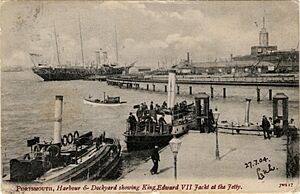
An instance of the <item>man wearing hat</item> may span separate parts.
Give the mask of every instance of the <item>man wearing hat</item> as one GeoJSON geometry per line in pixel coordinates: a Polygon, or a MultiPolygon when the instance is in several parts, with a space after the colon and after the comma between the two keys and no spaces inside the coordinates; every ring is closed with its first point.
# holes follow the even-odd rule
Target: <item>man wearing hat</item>
{"type": "Polygon", "coordinates": [[[136,129],[136,127],[137,121],[135,117],[132,113],[131,111],[128,118],[129,126],[130,124],[129,129],[130,133],[134,133],[136,129]]]}
{"type": "Polygon", "coordinates": [[[160,161],[160,158],[158,150],[158,146],[155,146],[153,151],[151,157],[152,160],[154,165],[153,166],[151,170],[150,171],[152,175],[155,174],[157,174],[158,168],[158,161],[160,161]]]}

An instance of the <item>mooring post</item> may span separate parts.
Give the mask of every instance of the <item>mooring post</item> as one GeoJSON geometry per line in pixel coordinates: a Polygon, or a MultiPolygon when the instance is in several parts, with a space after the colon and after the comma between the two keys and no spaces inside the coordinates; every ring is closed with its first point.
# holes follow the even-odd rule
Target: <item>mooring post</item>
{"type": "Polygon", "coordinates": [[[257,87],[257,100],[259,103],[260,99],[260,88],[257,87]]]}
{"type": "Polygon", "coordinates": [[[149,90],[149,84],[147,84],[147,90],[149,90]]]}
{"type": "Polygon", "coordinates": [[[165,85],[165,92],[167,92],[167,85],[165,85]]]}
{"type": "Polygon", "coordinates": [[[190,91],[190,95],[192,95],[192,86],[189,87],[190,90],[188,91],[190,91]]]}
{"type": "Polygon", "coordinates": [[[269,89],[269,99],[271,102],[272,98],[272,89],[269,89]]]}
{"type": "Polygon", "coordinates": [[[214,97],[214,93],[213,95],[214,90],[213,92],[214,89],[211,84],[210,88],[211,92],[211,97],[213,100],[214,97]]]}
{"type": "Polygon", "coordinates": [[[155,91],[155,85],[153,83],[153,91],[155,91]]]}
{"type": "Polygon", "coordinates": [[[181,86],[177,85],[177,94],[180,94],[180,87],[181,86]]]}
{"type": "Polygon", "coordinates": [[[226,88],[223,88],[223,98],[226,98],[226,88]]]}

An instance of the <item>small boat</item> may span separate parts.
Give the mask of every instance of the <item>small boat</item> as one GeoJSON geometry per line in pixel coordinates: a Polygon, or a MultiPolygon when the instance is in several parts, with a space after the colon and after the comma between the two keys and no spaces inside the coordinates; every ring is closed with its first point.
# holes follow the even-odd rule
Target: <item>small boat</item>
{"type": "Polygon", "coordinates": [[[234,123],[230,123],[227,121],[221,121],[220,125],[219,123],[218,126],[218,130],[221,132],[235,134],[246,134],[259,135],[263,134],[263,130],[259,125],[251,123],[247,125],[234,123]]]}
{"type": "Polygon", "coordinates": [[[175,72],[170,72],[169,77],[168,102],[168,107],[156,112],[155,110],[149,110],[149,114],[145,114],[147,118],[143,119],[138,118],[139,122],[137,122],[135,126],[131,126],[131,123],[129,122],[126,130],[123,135],[125,136],[125,142],[127,146],[127,151],[129,151],[154,148],[155,145],[162,147],[168,145],[169,141],[175,136],[178,137],[184,135],[191,128],[195,125],[195,117],[194,108],[193,104],[187,105],[186,101],[180,103],[180,107],[175,105],[175,72]],[[166,123],[162,124],[160,120],[162,116],[166,123]]]}
{"type": "Polygon", "coordinates": [[[231,122],[225,121],[221,121],[219,125],[218,123],[218,130],[221,132],[235,134],[233,133],[240,134],[246,134],[259,135],[263,133],[263,131],[262,127],[257,124],[252,124],[254,123],[249,122],[250,112],[250,105],[251,99],[246,98],[246,102],[245,119],[244,123],[242,124],[231,122]]]}
{"type": "Polygon", "coordinates": [[[120,101],[120,97],[112,97],[108,96],[106,97],[104,92],[104,100],[102,100],[95,98],[95,99],[90,96],[88,98],[84,98],[84,103],[87,104],[99,106],[119,106],[126,103],[126,101],[120,101]]]}
{"type": "Polygon", "coordinates": [[[27,146],[31,147],[31,151],[18,158],[10,160],[10,174],[9,181],[16,182],[33,182],[38,183],[65,182],[87,180],[98,179],[102,179],[112,175],[116,172],[121,160],[121,147],[118,139],[110,138],[106,138],[104,133],[98,137],[94,137],[92,132],[90,132],[80,135],[78,131],[61,136],[61,119],[62,96],[58,96],[56,100],[56,106],[55,117],[54,138],[53,142],[45,142],[41,143],[39,137],[36,137],[27,141],[27,146]]]}

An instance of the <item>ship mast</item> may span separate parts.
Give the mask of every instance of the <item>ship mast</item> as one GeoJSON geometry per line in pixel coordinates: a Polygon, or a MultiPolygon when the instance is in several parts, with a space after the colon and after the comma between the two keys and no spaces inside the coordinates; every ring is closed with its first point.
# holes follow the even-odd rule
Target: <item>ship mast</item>
{"type": "Polygon", "coordinates": [[[57,55],[58,65],[61,66],[59,54],[58,47],[57,35],[56,30],[55,21],[54,23],[54,32],[56,47],[56,51],[57,55]]]}
{"type": "Polygon", "coordinates": [[[80,13],[79,15],[79,23],[80,37],[81,52],[82,58],[82,66],[85,67],[84,57],[83,48],[82,33],[81,26],[80,13]]]}
{"type": "Polygon", "coordinates": [[[118,65],[118,44],[117,33],[117,29],[115,24],[115,37],[116,51],[116,61],[118,65]]]}

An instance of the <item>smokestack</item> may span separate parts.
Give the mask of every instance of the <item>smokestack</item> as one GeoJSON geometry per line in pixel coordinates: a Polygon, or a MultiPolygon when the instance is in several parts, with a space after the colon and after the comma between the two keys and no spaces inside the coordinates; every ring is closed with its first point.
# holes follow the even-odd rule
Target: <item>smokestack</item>
{"type": "Polygon", "coordinates": [[[245,119],[245,126],[249,126],[250,124],[249,120],[250,114],[250,105],[251,99],[246,98],[246,104],[245,119]]]}
{"type": "Polygon", "coordinates": [[[187,61],[189,65],[190,63],[190,56],[188,51],[187,53],[187,61]]]}
{"type": "Polygon", "coordinates": [[[167,101],[168,108],[173,108],[175,104],[175,93],[176,77],[176,72],[175,70],[171,70],[170,72],[169,70],[169,75],[168,86],[167,91],[168,89],[168,103],[167,101]]]}
{"type": "Polygon", "coordinates": [[[55,105],[55,114],[54,131],[54,139],[53,143],[56,144],[61,143],[61,139],[62,123],[62,116],[63,100],[63,96],[56,96],[55,105]]]}

